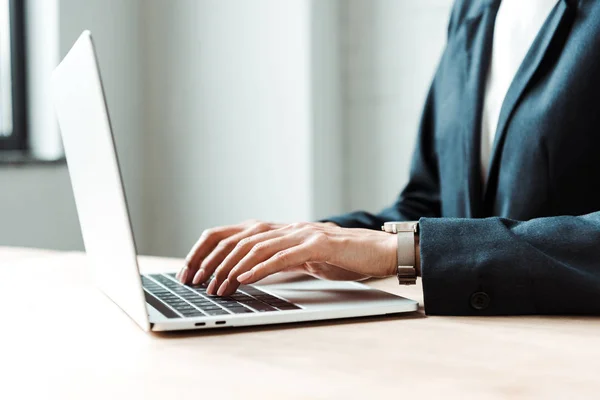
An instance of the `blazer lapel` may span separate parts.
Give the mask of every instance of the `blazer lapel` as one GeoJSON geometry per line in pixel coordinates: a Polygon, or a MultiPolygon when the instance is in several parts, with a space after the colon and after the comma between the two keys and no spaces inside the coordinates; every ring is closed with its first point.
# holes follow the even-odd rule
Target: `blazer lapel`
{"type": "Polygon", "coordinates": [[[504,100],[501,110],[490,161],[490,166],[485,186],[484,194],[483,198],[486,205],[490,205],[496,193],[500,158],[502,149],[505,139],[507,128],[514,111],[548,50],[554,41],[553,40],[557,33],[564,30],[559,28],[565,26],[569,16],[576,14],[570,11],[573,7],[568,4],[567,0],[561,0],[557,5],[555,9],[550,15],[535,40],[516,74],[504,100]]]}

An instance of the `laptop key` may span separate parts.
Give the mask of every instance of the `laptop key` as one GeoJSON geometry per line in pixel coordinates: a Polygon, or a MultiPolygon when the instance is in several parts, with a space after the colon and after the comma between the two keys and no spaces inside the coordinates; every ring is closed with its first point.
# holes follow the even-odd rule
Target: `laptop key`
{"type": "Polygon", "coordinates": [[[243,302],[252,301],[253,299],[253,298],[244,294],[240,293],[237,293],[233,295],[232,294],[231,298],[239,302],[243,302]]]}
{"type": "Polygon", "coordinates": [[[187,317],[205,316],[206,314],[198,310],[193,310],[195,311],[185,311],[181,314],[187,317]]]}
{"type": "Polygon", "coordinates": [[[257,296],[256,299],[257,299],[268,304],[275,302],[281,301],[282,300],[273,296],[257,296]]]}
{"type": "Polygon", "coordinates": [[[190,302],[196,305],[210,305],[215,304],[207,300],[201,298],[197,298],[195,299],[191,299],[190,302]]]}
{"type": "Polygon", "coordinates": [[[259,301],[251,301],[249,302],[245,302],[244,304],[256,310],[257,311],[261,312],[276,311],[276,309],[275,308],[268,305],[259,301]]]}
{"type": "Polygon", "coordinates": [[[285,304],[277,305],[275,307],[282,311],[287,310],[292,310],[301,309],[301,308],[293,304],[289,303],[285,304]]]}
{"type": "Polygon", "coordinates": [[[205,312],[209,315],[222,315],[229,314],[229,312],[223,309],[220,309],[216,310],[205,310],[205,312]]]}
{"type": "Polygon", "coordinates": [[[158,296],[162,299],[165,299],[173,301],[182,301],[184,300],[180,297],[176,295],[169,293],[164,295],[158,296]]]}
{"type": "Polygon", "coordinates": [[[220,303],[223,307],[228,308],[234,307],[241,306],[241,303],[235,302],[229,302],[225,303],[220,303]]]}
{"type": "Polygon", "coordinates": [[[254,313],[254,311],[248,308],[241,306],[239,307],[234,307],[228,308],[229,311],[235,314],[254,313]]]}
{"type": "Polygon", "coordinates": [[[203,308],[216,306],[214,304],[208,303],[202,303],[192,302],[193,305],[199,308],[203,308]]]}
{"type": "Polygon", "coordinates": [[[221,309],[223,308],[216,305],[211,305],[213,306],[204,306],[200,308],[203,310],[212,310],[221,309]]]}
{"type": "Polygon", "coordinates": [[[245,285],[241,285],[238,289],[248,294],[254,295],[255,294],[264,294],[265,292],[253,286],[245,285]]]}
{"type": "Polygon", "coordinates": [[[230,297],[212,297],[211,300],[217,303],[227,302],[230,301],[235,301],[230,297]]]}
{"type": "Polygon", "coordinates": [[[224,304],[239,304],[238,300],[231,298],[229,299],[228,299],[222,302],[224,304]]]}

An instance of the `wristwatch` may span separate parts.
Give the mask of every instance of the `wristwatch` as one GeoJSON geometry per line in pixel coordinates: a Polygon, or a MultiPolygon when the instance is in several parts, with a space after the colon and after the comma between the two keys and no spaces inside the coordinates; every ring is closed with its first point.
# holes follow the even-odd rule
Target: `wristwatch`
{"type": "Polygon", "coordinates": [[[397,261],[398,259],[397,275],[399,283],[406,285],[412,285],[416,284],[417,273],[416,264],[415,236],[419,233],[419,224],[417,221],[403,222],[391,221],[393,222],[387,222],[382,226],[382,230],[389,233],[397,234],[398,242],[397,261]]]}

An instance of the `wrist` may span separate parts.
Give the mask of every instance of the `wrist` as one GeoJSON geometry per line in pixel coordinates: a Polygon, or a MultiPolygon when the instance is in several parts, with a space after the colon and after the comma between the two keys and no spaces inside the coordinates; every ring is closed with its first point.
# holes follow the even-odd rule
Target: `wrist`
{"type": "Polygon", "coordinates": [[[386,256],[384,261],[386,266],[386,272],[385,276],[388,277],[392,276],[396,276],[397,272],[398,262],[398,243],[397,239],[395,235],[386,234],[386,249],[384,253],[386,256]]]}

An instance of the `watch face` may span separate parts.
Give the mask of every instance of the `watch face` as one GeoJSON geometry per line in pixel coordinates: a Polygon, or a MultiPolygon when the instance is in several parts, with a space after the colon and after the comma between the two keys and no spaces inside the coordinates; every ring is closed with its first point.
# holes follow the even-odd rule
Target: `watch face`
{"type": "Polygon", "coordinates": [[[417,232],[418,228],[418,221],[401,221],[395,222],[385,222],[383,229],[384,231],[393,233],[402,232],[417,232]]]}

